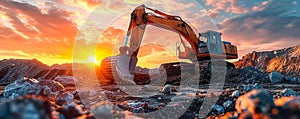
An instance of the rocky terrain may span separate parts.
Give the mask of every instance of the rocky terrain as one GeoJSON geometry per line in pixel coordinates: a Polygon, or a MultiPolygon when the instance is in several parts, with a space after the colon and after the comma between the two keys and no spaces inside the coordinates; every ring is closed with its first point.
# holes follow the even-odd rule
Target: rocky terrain
{"type": "Polygon", "coordinates": [[[30,60],[14,59],[5,59],[1,61],[0,62],[0,85],[6,85],[14,81],[20,77],[35,78],[49,79],[51,80],[55,78],[55,77],[59,75],[63,75],[72,76],[72,71],[71,67],[58,68],[54,66],[53,67],[49,66],[46,65],[35,59],[30,60]]]}
{"type": "Polygon", "coordinates": [[[280,72],[284,74],[292,75],[295,77],[300,77],[300,73],[299,75],[300,69],[300,45],[299,45],[292,47],[278,50],[270,51],[259,52],[255,52],[255,51],[246,55],[240,60],[239,61],[234,63],[237,68],[244,68],[250,66],[251,66],[263,72],[269,72],[267,73],[274,71],[280,72]]]}
{"type": "MultiPolygon", "coordinates": [[[[166,80],[161,81],[161,69],[151,69],[136,67],[134,80],[135,86],[123,84],[117,85],[111,81],[107,81],[97,73],[98,84],[94,83],[87,76],[80,79],[74,78],[70,64],[47,66],[37,60],[24,60],[10,59],[0,61],[0,83],[2,87],[0,95],[0,118],[7,119],[15,118],[46,119],[52,118],[57,119],[88,118],[86,119],[103,118],[173,118],[178,117],[183,119],[190,118],[253,118],[257,119],[262,118],[291,118],[296,119],[300,117],[300,97],[299,93],[300,89],[299,85],[300,81],[299,74],[299,46],[289,48],[275,51],[255,52],[248,54],[235,64],[237,68],[227,68],[224,85],[218,88],[217,85],[221,85],[221,82],[211,82],[212,73],[206,72],[201,72],[200,76],[195,75],[194,71],[180,72],[180,67],[173,67],[167,74],[166,80]],[[131,93],[142,91],[149,93],[147,97],[132,96],[131,93]],[[79,85],[84,85],[85,88],[75,88],[79,85]],[[163,85],[156,85],[152,82],[158,83],[163,85]],[[183,83],[188,85],[183,87],[183,83]],[[196,82],[197,85],[190,82],[196,82]]],[[[164,67],[167,71],[169,67],[164,67]]]]}

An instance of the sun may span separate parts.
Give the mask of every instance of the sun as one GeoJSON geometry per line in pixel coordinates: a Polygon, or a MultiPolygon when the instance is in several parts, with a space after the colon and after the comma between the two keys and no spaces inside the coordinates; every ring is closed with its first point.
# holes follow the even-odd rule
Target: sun
{"type": "Polygon", "coordinates": [[[95,56],[89,56],[88,58],[88,62],[92,63],[96,63],[96,59],[95,56]]]}

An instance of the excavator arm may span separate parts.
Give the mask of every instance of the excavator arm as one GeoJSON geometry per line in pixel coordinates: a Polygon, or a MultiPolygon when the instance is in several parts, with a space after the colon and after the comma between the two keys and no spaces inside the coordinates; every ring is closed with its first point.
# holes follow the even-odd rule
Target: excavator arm
{"type": "Polygon", "coordinates": [[[198,40],[198,36],[197,38],[196,34],[190,26],[178,16],[174,16],[163,13],[157,10],[154,10],[145,6],[146,5],[141,5],[137,7],[136,7],[134,11],[131,14],[131,18],[127,33],[126,40],[124,44],[125,46],[120,48],[121,55],[122,54],[127,53],[131,58],[129,64],[129,69],[131,74],[136,66],[137,60],[137,54],[138,54],[142,39],[147,25],[151,25],[168,30],[176,32],[183,36],[188,42],[191,45],[192,49],[190,49],[184,45],[185,50],[188,51],[192,51],[196,54],[197,54],[198,40]],[[129,47],[130,48],[126,47],[128,41],[129,35],[130,37],[129,47]],[[152,13],[147,13],[146,10],[152,11],[152,13]]]}
{"type": "Polygon", "coordinates": [[[131,14],[131,18],[129,26],[127,32],[127,37],[125,43],[126,46],[128,39],[129,35],[130,37],[130,42],[129,47],[137,53],[140,47],[143,36],[147,25],[152,25],[157,27],[162,28],[179,33],[181,35],[191,44],[192,48],[195,53],[197,52],[198,38],[192,28],[178,16],[174,16],[163,13],[157,10],[154,10],[145,6],[146,5],[139,5],[131,14]],[[152,11],[153,13],[146,13],[146,9],[152,11]],[[153,14],[154,13],[158,14],[157,15],[153,14]]]}

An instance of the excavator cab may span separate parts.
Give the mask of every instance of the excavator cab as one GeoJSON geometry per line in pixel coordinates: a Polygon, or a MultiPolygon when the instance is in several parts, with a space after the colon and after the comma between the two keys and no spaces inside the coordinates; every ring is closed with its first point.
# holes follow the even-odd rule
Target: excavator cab
{"type": "Polygon", "coordinates": [[[209,31],[206,32],[201,34],[201,37],[206,40],[206,42],[204,41],[199,43],[199,48],[203,48],[201,49],[200,49],[198,53],[201,54],[207,54],[209,52],[211,54],[216,54],[220,55],[224,53],[222,53],[222,48],[221,33],[214,31],[209,30],[209,31]],[[207,50],[203,49],[205,48],[206,45],[207,50]]]}
{"type": "Polygon", "coordinates": [[[201,35],[199,38],[198,50],[198,54],[197,56],[199,60],[205,60],[213,58],[216,59],[236,59],[237,57],[237,50],[236,46],[231,44],[230,42],[222,41],[221,38],[221,33],[214,31],[210,30],[204,33],[201,33],[201,35]]]}

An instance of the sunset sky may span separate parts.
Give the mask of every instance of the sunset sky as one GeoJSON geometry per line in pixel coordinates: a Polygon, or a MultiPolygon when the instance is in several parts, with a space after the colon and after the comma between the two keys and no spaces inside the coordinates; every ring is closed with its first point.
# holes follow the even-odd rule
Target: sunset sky
{"type": "MultiPolygon", "coordinates": [[[[196,32],[203,32],[207,30],[219,30],[222,34],[223,40],[229,41],[238,46],[239,57],[255,50],[256,51],[270,50],[288,47],[300,44],[300,8],[299,1],[295,0],[210,0],[145,0],[138,2],[134,0],[0,0],[0,59],[7,59],[11,58],[22,59],[31,59],[35,58],[49,65],[55,64],[72,63],[74,56],[78,62],[98,62],[103,58],[108,56],[117,54],[118,47],[122,45],[124,40],[129,21],[129,14],[138,5],[143,4],[167,13],[180,16],[192,26],[196,32]]],[[[175,56],[175,47],[179,37],[177,33],[149,26],[146,32],[139,55],[139,65],[150,67],[155,67],[158,63],[178,60],[175,56]]]]}

